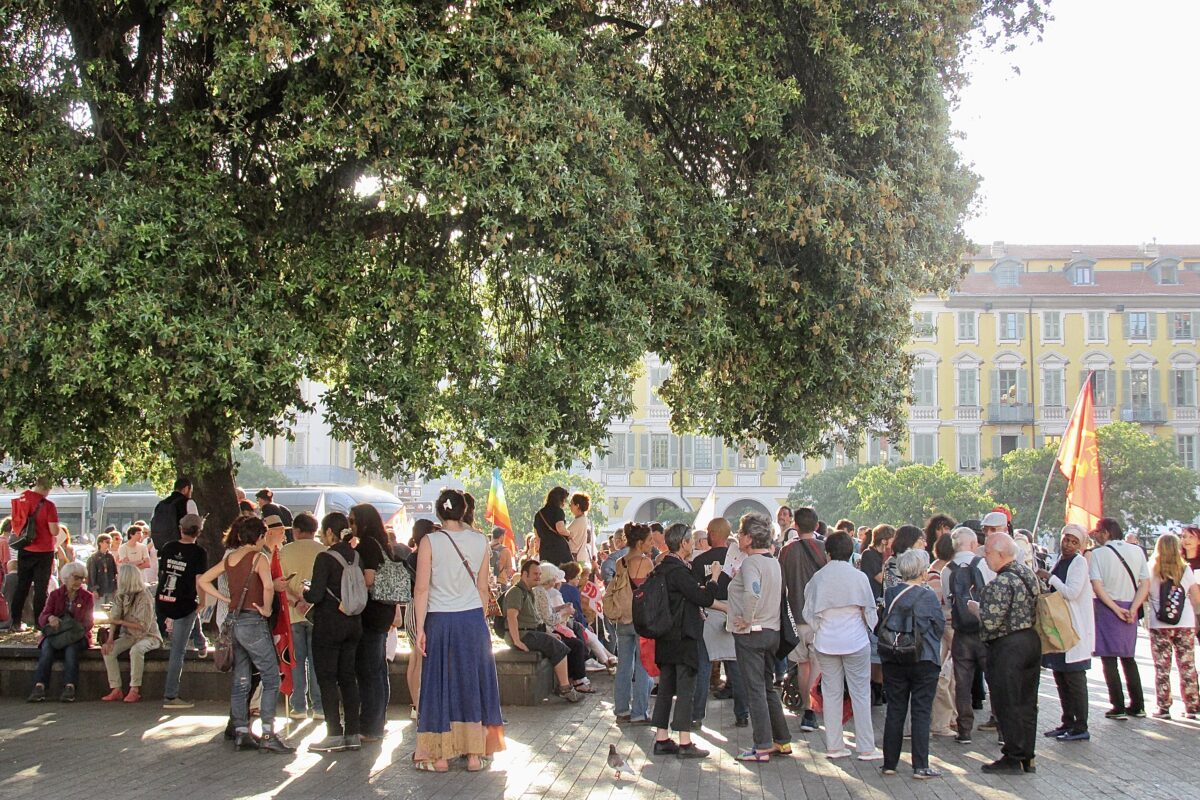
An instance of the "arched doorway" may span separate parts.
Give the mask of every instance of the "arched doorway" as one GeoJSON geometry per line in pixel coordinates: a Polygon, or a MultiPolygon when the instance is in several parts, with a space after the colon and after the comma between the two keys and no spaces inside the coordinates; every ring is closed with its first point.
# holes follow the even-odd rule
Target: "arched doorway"
{"type": "Polygon", "coordinates": [[[723,515],[730,523],[732,527],[736,530],[738,526],[738,522],[744,514],[753,512],[765,514],[769,519],[774,520],[774,515],[761,503],[755,500],[749,499],[740,499],[734,501],[727,506],[723,515]]]}
{"type": "Polygon", "coordinates": [[[674,521],[683,512],[679,505],[673,501],[663,498],[655,498],[642,503],[634,517],[635,522],[645,523],[674,521]]]}

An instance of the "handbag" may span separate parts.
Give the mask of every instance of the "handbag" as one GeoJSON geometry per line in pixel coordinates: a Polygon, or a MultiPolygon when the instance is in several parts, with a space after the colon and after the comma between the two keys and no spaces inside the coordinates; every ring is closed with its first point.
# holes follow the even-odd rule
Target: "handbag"
{"type": "Polygon", "coordinates": [[[776,659],[784,659],[799,645],[800,639],[788,599],[788,593],[785,587],[781,587],[780,626],[778,644],[775,654],[776,659]]]}
{"type": "Polygon", "coordinates": [[[256,554],[252,563],[250,573],[243,587],[236,610],[232,610],[227,615],[219,630],[215,643],[213,659],[214,666],[221,672],[230,672],[234,664],[233,629],[235,615],[242,611],[249,586],[254,574],[257,560],[261,554],[256,554]]]}
{"type": "Polygon", "coordinates": [[[43,635],[52,647],[58,651],[83,640],[85,636],[85,632],[81,624],[70,615],[65,615],[60,618],[60,622],[57,628],[46,625],[42,630],[43,635]]]}

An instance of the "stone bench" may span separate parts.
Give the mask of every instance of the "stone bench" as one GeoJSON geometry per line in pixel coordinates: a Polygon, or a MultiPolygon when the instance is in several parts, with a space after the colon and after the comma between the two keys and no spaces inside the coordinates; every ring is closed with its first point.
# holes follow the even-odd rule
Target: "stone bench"
{"type": "MultiPolygon", "coordinates": [[[[548,660],[536,654],[522,652],[500,645],[494,649],[502,705],[533,706],[551,696],[554,681],[552,668],[548,660]]],[[[217,671],[210,657],[200,660],[192,650],[185,655],[181,695],[190,700],[229,701],[231,675],[217,671]]],[[[0,645],[0,697],[25,698],[31,690],[39,652],[37,647],[26,645],[0,645]]],[[[107,675],[99,649],[93,648],[82,655],[77,693],[79,700],[97,700],[109,691],[107,675]]],[[[169,651],[163,648],[147,653],[142,688],[144,697],[155,702],[163,696],[169,651]]],[[[390,664],[391,704],[408,706],[411,702],[406,679],[408,652],[402,649],[390,664]]],[[[47,689],[48,700],[55,701],[62,690],[62,663],[60,659],[55,664],[47,689]]],[[[120,658],[123,686],[128,689],[129,672],[128,656],[123,654],[120,658]]]]}

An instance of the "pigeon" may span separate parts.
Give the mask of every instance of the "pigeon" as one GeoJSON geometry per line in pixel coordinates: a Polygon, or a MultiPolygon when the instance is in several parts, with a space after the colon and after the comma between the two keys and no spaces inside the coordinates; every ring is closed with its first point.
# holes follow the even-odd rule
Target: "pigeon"
{"type": "Polygon", "coordinates": [[[630,767],[624,757],[617,753],[616,744],[610,744],[607,762],[609,767],[615,769],[615,779],[621,779],[622,773],[628,773],[632,778],[636,779],[636,774],[630,767]]]}

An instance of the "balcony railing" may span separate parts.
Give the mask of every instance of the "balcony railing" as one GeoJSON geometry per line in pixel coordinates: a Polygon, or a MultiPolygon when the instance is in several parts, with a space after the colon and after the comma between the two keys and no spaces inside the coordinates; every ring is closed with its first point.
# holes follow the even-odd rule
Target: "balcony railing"
{"type": "Polygon", "coordinates": [[[1041,406],[1041,411],[1042,421],[1048,423],[1065,422],[1069,410],[1064,406],[1041,406]]]}
{"type": "Polygon", "coordinates": [[[982,420],[982,409],[978,406],[956,406],[955,411],[955,419],[958,421],[977,422],[982,420]]]}
{"type": "Polygon", "coordinates": [[[1173,417],[1175,422],[1195,422],[1200,419],[1200,415],[1197,408],[1193,407],[1176,407],[1173,411],[1173,417]]]}
{"type": "Polygon", "coordinates": [[[1145,404],[1147,405],[1123,406],[1120,410],[1120,418],[1122,422],[1133,422],[1146,424],[1157,423],[1165,423],[1167,419],[1164,406],[1160,404],[1145,404]]]}
{"type": "Polygon", "coordinates": [[[1108,424],[1113,421],[1114,413],[1113,415],[1114,408],[1107,406],[1094,406],[1094,412],[1095,420],[1098,425],[1108,424]]]}
{"type": "Polygon", "coordinates": [[[912,407],[910,410],[910,419],[913,421],[937,421],[939,409],[935,407],[926,407],[912,407]]]}
{"type": "Polygon", "coordinates": [[[988,405],[988,422],[994,424],[1007,423],[1031,424],[1034,420],[1033,405],[1028,403],[993,403],[988,405]]]}

